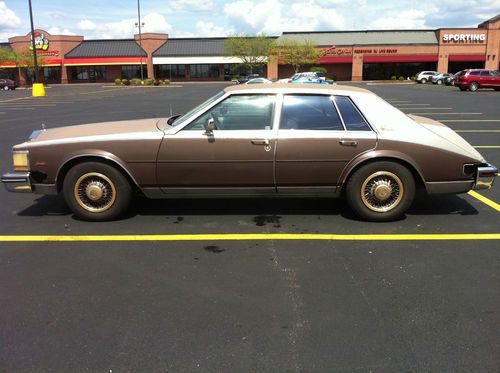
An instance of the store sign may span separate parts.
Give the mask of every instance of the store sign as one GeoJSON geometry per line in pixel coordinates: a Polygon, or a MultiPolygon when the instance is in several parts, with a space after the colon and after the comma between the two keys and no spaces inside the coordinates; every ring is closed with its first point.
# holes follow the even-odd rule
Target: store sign
{"type": "Polygon", "coordinates": [[[442,38],[443,42],[467,43],[468,42],[476,42],[480,43],[485,41],[486,39],[486,35],[484,34],[444,34],[442,38]]]}
{"type": "Polygon", "coordinates": [[[342,55],[350,54],[352,53],[352,49],[350,48],[337,48],[336,46],[332,46],[332,47],[325,49],[322,52],[322,56],[342,55]]]}
{"type": "Polygon", "coordinates": [[[356,49],[355,48],[354,53],[359,54],[390,54],[397,53],[398,50],[396,49],[380,48],[378,49],[356,49]]]}
{"type": "MultiPolygon", "coordinates": [[[[34,37],[35,49],[37,50],[41,50],[45,51],[48,50],[49,46],[49,42],[48,38],[45,37],[45,34],[38,31],[34,33],[34,37]]],[[[33,51],[32,39],[33,41],[33,34],[30,41],[29,49],[33,51]]]]}

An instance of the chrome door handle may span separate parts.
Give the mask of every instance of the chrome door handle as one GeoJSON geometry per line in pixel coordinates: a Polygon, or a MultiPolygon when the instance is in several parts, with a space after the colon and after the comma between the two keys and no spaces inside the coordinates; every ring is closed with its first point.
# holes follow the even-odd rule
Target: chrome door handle
{"type": "Polygon", "coordinates": [[[252,144],[257,145],[269,145],[270,143],[268,139],[253,139],[251,140],[252,144]]]}
{"type": "Polygon", "coordinates": [[[341,140],[339,141],[340,145],[347,146],[354,146],[354,147],[358,145],[358,142],[354,140],[341,140]]]}

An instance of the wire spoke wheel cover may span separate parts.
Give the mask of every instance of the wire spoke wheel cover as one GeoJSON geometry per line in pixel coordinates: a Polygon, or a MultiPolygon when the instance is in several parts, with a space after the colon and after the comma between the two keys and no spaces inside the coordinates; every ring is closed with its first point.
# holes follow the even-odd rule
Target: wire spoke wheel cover
{"type": "Polygon", "coordinates": [[[362,203],[369,209],[376,212],[387,212],[397,207],[403,198],[404,194],[404,188],[403,183],[397,175],[388,171],[378,171],[367,177],[363,183],[360,190],[362,203]]]}
{"type": "Polygon", "coordinates": [[[116,188],[112,181],[106,176],[100,173],[94,172],[90,172],[79,177],[74,186],[74,197],[77,203],[84,209],[94,213],[107,211],[109,209],[114,205],[116,198],[116,188]]]}

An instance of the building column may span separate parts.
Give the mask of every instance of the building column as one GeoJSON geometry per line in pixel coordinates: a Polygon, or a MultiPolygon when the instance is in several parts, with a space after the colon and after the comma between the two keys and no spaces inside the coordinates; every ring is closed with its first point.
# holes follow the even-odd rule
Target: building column
{"type": "Polygon", "coordinates": [[[363,55],[358,55],[354,54],[353,56],[352,67],[352,72],[351,77],[352,81],[362,81],[363,79],[363,55]]]}
{"type": "Polygon", "coordinates": [[[271,56],[268,61],[267,66],[267,78],[271,80],[280,78],[278,76],[278,58],[276,57],[271,56]]]}
{"type": "Polygon", "coordinates": [[[148,79],[155,79],[154,72],[154,68],[152,55],[148,53],[148,56],[146,57],[147,69],[147,73],[148,79]]]}
{"type": "Polygon", "coordinates": [[[64,62],[63,60],[61,67],[61,84],[67,84],[69,83],[68,76],[67,68],[64,64],[64,62]]]}
{"type": "Polygon", "coordinates": [[[444,73],[448,72],[448,55],[445,51],[445,53],[441,53],[438,55],[438,59],[437,70],[439,72],[444,73]]]}

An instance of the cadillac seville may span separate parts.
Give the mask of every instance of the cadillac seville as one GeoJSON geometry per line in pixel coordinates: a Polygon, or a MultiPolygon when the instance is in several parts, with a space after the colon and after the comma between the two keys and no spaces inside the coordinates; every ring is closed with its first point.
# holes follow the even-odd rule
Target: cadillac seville
{"type": "Polygon", "coordinates": [[[48,194],[62,193],[67,204],[77,217],[89,220],[108,220],[116,218],[127,209],[135,192],[150,198],[304,197],[325,198],[345,196],[351,208],[362,220],[385,221],[399,219],[412,204],[417,187],[429,193],[464,193],[472,189],[491,188],[498,169],[487,163],[481,154],[450,128],[436,121],[423,117],[405,114],[372,92],[355,87],[290,84],[232,85],[185,114],[165,118],[88,124],[34,131],[28,140],[13,147],[13,172],[3,174],[1,180],[9,191],[48,194]]]}

